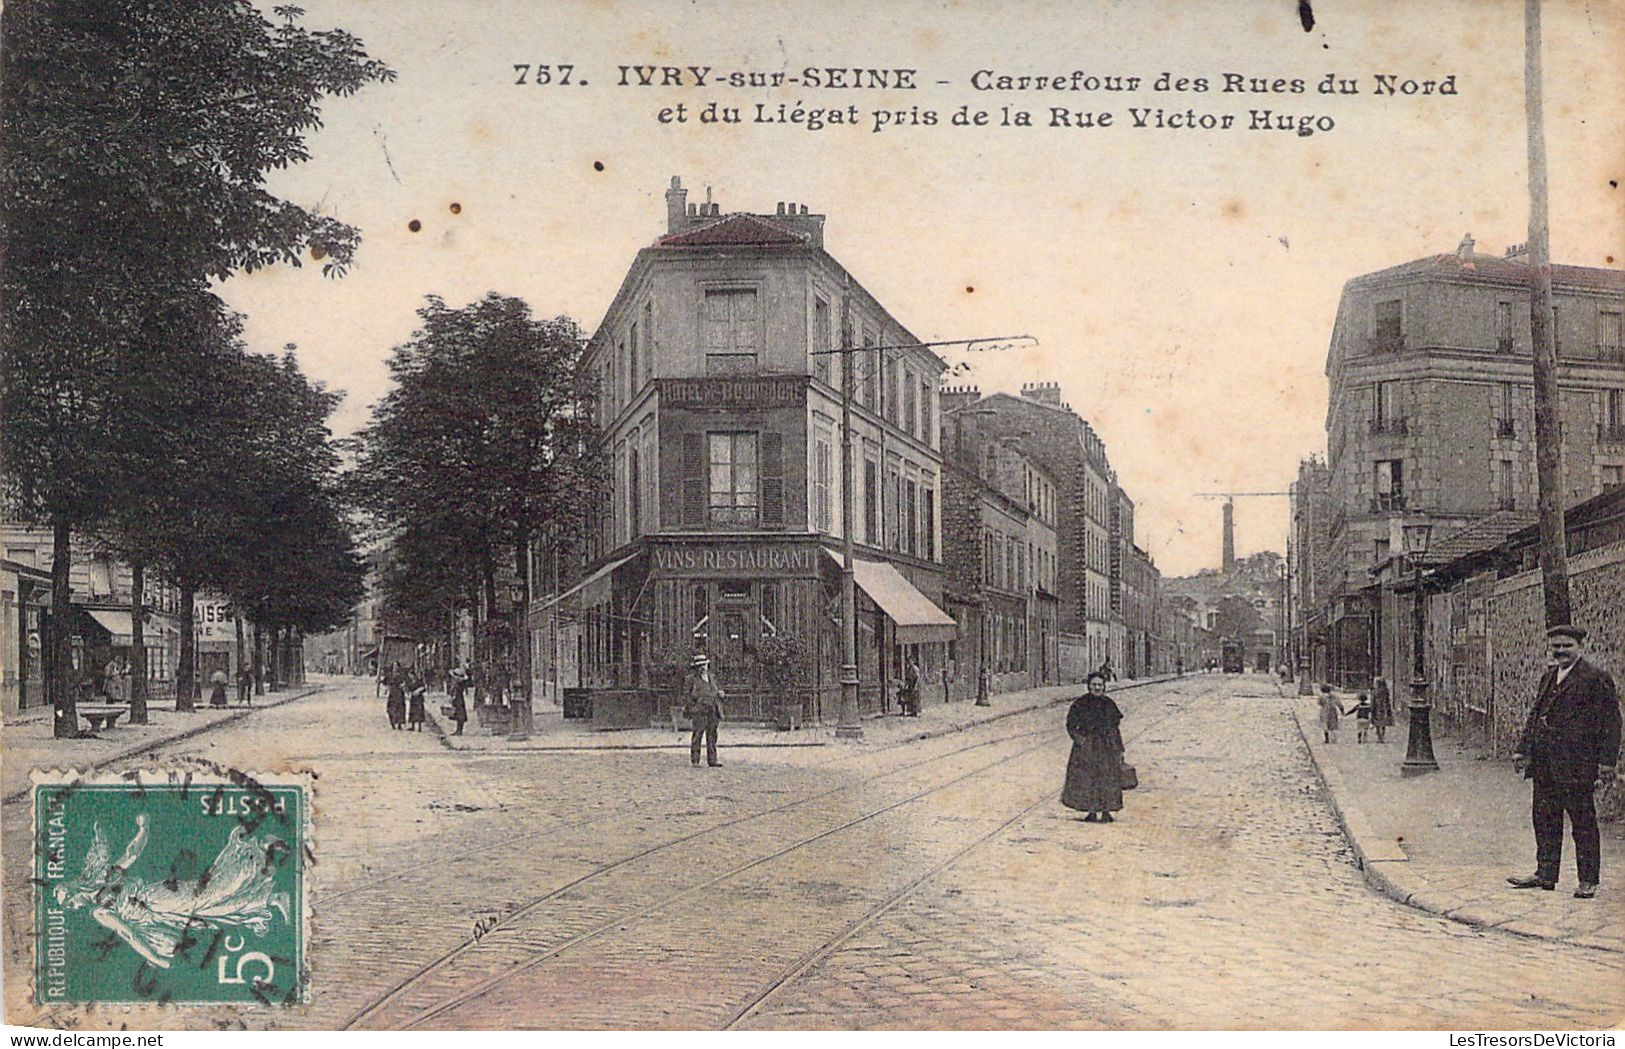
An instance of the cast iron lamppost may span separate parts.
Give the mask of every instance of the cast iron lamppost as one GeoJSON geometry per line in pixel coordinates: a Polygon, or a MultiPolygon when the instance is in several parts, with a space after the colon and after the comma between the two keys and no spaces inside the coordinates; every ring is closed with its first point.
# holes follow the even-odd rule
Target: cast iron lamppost
{"type": "Polygon", "coordinates": [[[1412,694],[1409,709],[1410,714],[1407,753],[1401,768],[1402,777],[1411,777],[1439,770],[1432,748],[1430,723],[1431,705],[1428,698],[1429,685],[1424,668],[1424,620],[1425,612],[1421,558],[1427,553],[1432,527],[1431,523],[1423,521],[1402,525],[1405,549],[1414,570],[1413,612],[1412,623],[1413,675],[1410,685],[1412,694]]]}
{"type": "Polygon", "coordinates": [[[860,739],[864,736],[859,714],[859,685],[856,642],[856,591],[854,567],[853,474],[851,409],[854,383],[853,358],[854,353],[876,352],[877,360],[886,351],[956,345],[972,352],[1011,348],[1017,342],[1037,346],[1037,340],[1026,335],[936,341],[877,346],[853,346],[853,329],[850,316],[852,296],[849,285],[844,296],[840,347],[833,350],[815,350],[812,355],[839,354],[842,362],[841,396],[842,404],[841,470],[842,482],[842,592],[841,596],[842,662],[840,670],[841,699],[836,732],[837,739],[860,739]]]}

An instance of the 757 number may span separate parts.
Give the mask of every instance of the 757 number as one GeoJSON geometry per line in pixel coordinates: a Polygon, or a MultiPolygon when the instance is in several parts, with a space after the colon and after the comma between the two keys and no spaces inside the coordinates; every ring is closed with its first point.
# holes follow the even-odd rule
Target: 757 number
{"type": "Polygon", "coordinates": [[[543,86],[551,84],[566,86],[572,84],[573,64],[513,64],[516,75],[515,85],[523,85],[529,83],[543,86]]]}

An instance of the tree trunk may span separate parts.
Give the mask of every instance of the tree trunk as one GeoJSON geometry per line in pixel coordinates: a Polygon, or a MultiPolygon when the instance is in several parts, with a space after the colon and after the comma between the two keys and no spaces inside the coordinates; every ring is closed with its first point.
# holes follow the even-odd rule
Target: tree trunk
{"type": "Polygon", "coordinates": [[[515,603],[513,618],[513,647],[515,667],[520,681],[520,694],[514,734],[527,737],[534,727],[533,699],[533,683],[531,671],[531,644],[528,626],[528,615],[531,598],[530,585],[530,546],[528,536],[522,533],[515,544],[515,564],[519,585],[519,596],[515,603]]]}
{"type": "Polygon", "coordinates": [[[267,691],[274,692],[280,689],[281,676],[279,663],[280,659],[279,653],[280,627],[272,625],[266,638],[266,663],[267,691]]]}
{"type": "Polygon", "coordinates": [[[265,663],[263,651],[263,631],[260,623],[256,620],[253,624],[252,668],[253,676],[253,687],[256,695],[264,696],[265,691],[264,677],[265,673],[265,663]]]}
{"type": "Polygon", "coordinates": [[[131,561],[132,578],[130,608],[132,627],[131,663],[129,677],[129,724],[148,724],[148,718],[146,681],[147,677],[144,631],[144,565],[138,561],[131,561]]]}
{"type": "Polygon", "coordinates": [[[71,555],[71,528],[64,518],[58,517],[53,520],[53,551],[51,604],[47,635],[47,684],[54,708],[54,738],[76,738],[80,735],[77,718],[77,676],[72,665],[72,649],[70,641],[72,622],[70,579],[71,555]]]}
{"type": "Polygon", "coordinates": [[[234,686],[240,688],[241,677],[246,667],[245,633],[242,615],[234,605],[233,613],[235,632],[235,675],[233,681],[234,686]]]}
{"type": "Polygon", "coordinates": [[[182,579],[179,584],[181,625],[176,673],[176,711],[190,712],[196,708],[194,702],[197,695],[195,656],[196,650],[194,628],[196,582],[182,579]]]}

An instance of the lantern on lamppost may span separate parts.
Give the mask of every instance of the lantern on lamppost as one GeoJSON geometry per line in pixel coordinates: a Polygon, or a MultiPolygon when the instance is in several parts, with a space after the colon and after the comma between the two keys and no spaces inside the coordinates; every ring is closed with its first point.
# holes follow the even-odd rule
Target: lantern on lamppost
{"type": "Polygon", "coordinates": [[[1410,777],[1438,770],[1431,742],[1431,706],[1428,695],[1429,684],[1424,667],[1425,599],[1423,589],[1421,560],[1427,552],[1432,532],[1432,523],[1423,520],[1402,525],[1405,552],[1413,567],[1412,668],[1409,731],[1406,756],[1401,767],[1401,776],[1410,777]]]}

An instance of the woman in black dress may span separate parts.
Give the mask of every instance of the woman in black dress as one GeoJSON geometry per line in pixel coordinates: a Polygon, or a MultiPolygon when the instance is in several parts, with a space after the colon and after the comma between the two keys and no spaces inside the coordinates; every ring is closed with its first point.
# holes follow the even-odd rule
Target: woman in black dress
{"type": "Polygon", "coordinates": [[[1073,742],[1061,800],[1066,807],[1086,812],[1085,822],[1114,822],[1111,813],[1123,809],[1122,766],[1124,747],[1119,727],[1122,716],[1120,709],[1105,693],[1106,677],[1097,671],[1089,675],[1087,693],[1073,702],[1067,716],[1067,732],[1073,742]]]}
{"type": "Polygon", "coordinates": [[[385,682],[387,690],[386,709],[391,728],[399,730],[405,721],[406,707],[406,696],[404,675],[398,663],[391,665],[386,673],[385,682]]]}
{"type": "Polygon", "coordinates": [[[427,686],[422,674],[414,667],[407,672],[406,688],[409,707],[408,722],[411,731],[421,731],[426,720],[425,702],[427,686]]]}

